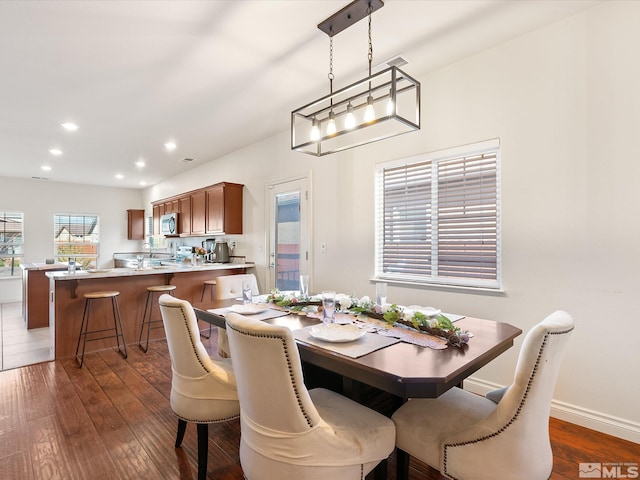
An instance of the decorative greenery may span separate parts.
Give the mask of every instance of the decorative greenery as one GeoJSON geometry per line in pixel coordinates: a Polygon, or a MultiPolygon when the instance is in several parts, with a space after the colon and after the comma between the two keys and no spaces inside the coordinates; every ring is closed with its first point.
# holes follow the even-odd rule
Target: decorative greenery
{"type": "Polygon", "coordinates": [[[313,300],[309,297],[304,298],[296,296],[291,293],[284,294],[277,289],[273,289],[267,297],[267,302],[271,302],[278,306],[288,308],[294,311],[300,311],[305,307],[311,305],[320,305],[323,303],[319,300],[313,300]]]}
{"type": "MultiPolygon", "coordinates": [[[[390,327],[396,324],[401,324],[422,332],[446,339],[448,344],[460,347],[469,342],[469,333],[458,328],[444,315],[427,316],[423,312],[410,310],[396,304],[380,306],[375,304],[368,296],[359,298],[354,294],[350,295],[338,294],[336,300],[340,310],[360,315],[364,315],[386,321],[390,327]]],[[[321,310],[322,301],[309,298],[301,298],[289,293],[285,294],[274,288],[266,300],[294,311],[299,311],[310,305],[319,305],[321,310]]]]}

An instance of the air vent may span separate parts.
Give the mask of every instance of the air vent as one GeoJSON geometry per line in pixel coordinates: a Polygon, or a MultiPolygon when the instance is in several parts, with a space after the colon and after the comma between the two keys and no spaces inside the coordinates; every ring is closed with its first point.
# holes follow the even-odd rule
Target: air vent
{"type": "Polygon", "coordinates": [[[181,163],[188,164],[193,162],[195,160],[191,158],[184,158],[180,160],[181,163]]]}
{"type": "Polygon", "coordinates": [[[50,179],[45,177],[32,176],[31,178],[37,180],[42,180],[47,181],[50,179]]]}
{"type": "Polygon", "coordinates": [[[399,68],[409,63],[407,59],[401,55],[398,56],[386,62],[389,66],[395,66],[399,68]]]}
{"type": "Polygon", "coordinates": [[[409,63],[409,59],[403,54],[399,54],[378,64],[371,70],[376,72],[394,66],[399,68],[409,63]]]}

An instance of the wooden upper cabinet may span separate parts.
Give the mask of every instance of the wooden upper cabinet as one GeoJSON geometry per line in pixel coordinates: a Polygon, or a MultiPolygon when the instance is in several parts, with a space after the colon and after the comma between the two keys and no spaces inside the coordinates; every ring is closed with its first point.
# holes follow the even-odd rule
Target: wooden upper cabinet
{"type": "Polygon", "coordinates": [[[179,199],[169,201],[165,202],[165,214],[172,213],[179,213],[179,199]]]}
{"type": "Polygon", "coordinates": [[[154,205],[152,206],[153,218],[153,232],[151,232],[155,235],[159,235],[160,233],[160,220],[161,216],[159,212],[160,210],[160,206],[158,205],[154,205]]]}
{"type": "Polygon", "coordinates": [[[206,216],[206,234],[243,234],[242,218],[243,206],[243,185],[231,183],[221,183],[212,186],[205,189],[207,209],[206,216]]]}
{"type": "Polygon", "coordinates": [[[209,234],[241,234],[243,230],[243,184],[223,182],[178,196],[158,201],[152,203],[153,209],[154,234],[160,234],[160,221],[162,214],[175,212],[179,213],[179,234],[186,236],[197,236],[209,234]]]}
{"type": "Polygon", "coordinates": [[[192,234],[191,203],[191,195],[187,195],[178,199],[179,207],[179,234],[192,234]]]}
{"type": "Polygon", "coordinates": [[[206,234],[205,218],[206,214],[206,196],[204,190],[200,190],[190,194],[191,206],[191,234],[197,235],[197,234],[206,234]]]}
{"type": "Polygon", "coordinates": [[[143,240],[145,232],[144,229],[144,210],[136,209],[127,209],[128,219],[128,239],[133,240],[143,240]]]}

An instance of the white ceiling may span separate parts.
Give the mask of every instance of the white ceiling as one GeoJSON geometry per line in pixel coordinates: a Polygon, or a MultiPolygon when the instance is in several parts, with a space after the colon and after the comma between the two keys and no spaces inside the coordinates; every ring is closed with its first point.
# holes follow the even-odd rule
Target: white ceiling
{"type": "MultiPolygon", "coordinates": [[[[53,181],[139,188],[141,180],[150,185],[289,128],[290,111],[328,93],[328,38],[316,25],[348,4],[350,0],[112,1],[1,0],[0,11],[0,177],[40,177],[53,181]],[[75,132],[66,132],[59,124],[71,120],[81,127],[75,132]],[[167,153],[162,144],[173,139],[179,147],[167,153]],[[56,147],[65,153],[54,158],[47,150],[56,147]],[[142,158],[147,164],[142,170],[133,164],[142,158]],[[195,160],[188,165],[180,161],[186,157],[195,160]],[[42,171],[42,165],[50,165],[51,171],[42,171]],[[121,181],[115,178],[116,172],[125,176],[121,181]]],[[[436,69],[588,8],[600,2],[576,0],[385,0],[385,6],[372,15],[374,66],[401,53],[411,61],[403,69],[416,78],[436,69]]],[[[367,75],[367,21],[362,21],[334,37],[334,88],[339,88],[367,75]]]]}

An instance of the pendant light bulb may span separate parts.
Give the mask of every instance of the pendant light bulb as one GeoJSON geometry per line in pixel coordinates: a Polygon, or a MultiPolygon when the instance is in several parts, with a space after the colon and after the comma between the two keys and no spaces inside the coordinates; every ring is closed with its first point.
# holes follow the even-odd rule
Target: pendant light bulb
{"type": "Polygon", "coordinates": [[[345,121],[344,123],[345,129],[349,130],[354,128],[356,123],[355,118],[353,111],[354,110],[352,104],[349,102],[347,106],[347,113],[345,117],[345,121]]]}
{"type": "Polygon", "coordinates": [[[336,128],[335,115],[333,111],[330,111],[329,116],[329,118],[326,131],[327,135],[335,135],[337,130],[336,128]]]}
{"type": "Polygon", "coordinates": [[[395,107],[392,95],[392,93],[390,90],[389,95],[389,99],[386,106],[386,112],[387,116],[388,116],[392,115],[395,111],[395,107]]]}
{"type": "Polygon", "coordinates": [[[369,95],[367,99],[367,105],[365,109],[364,118],[365,123],[369,123],[375,120],[375,113],[373,103],[373,99],[371,95],[369,95]]]}
{"type": "Polygon", "coordinates": [[[310,136],[311,141],[318,141],[320,138],[320,130],[318,124],[318,122],[315,117],[314,117],[312,121],[312,125],[311,129],[310,136]]]}

